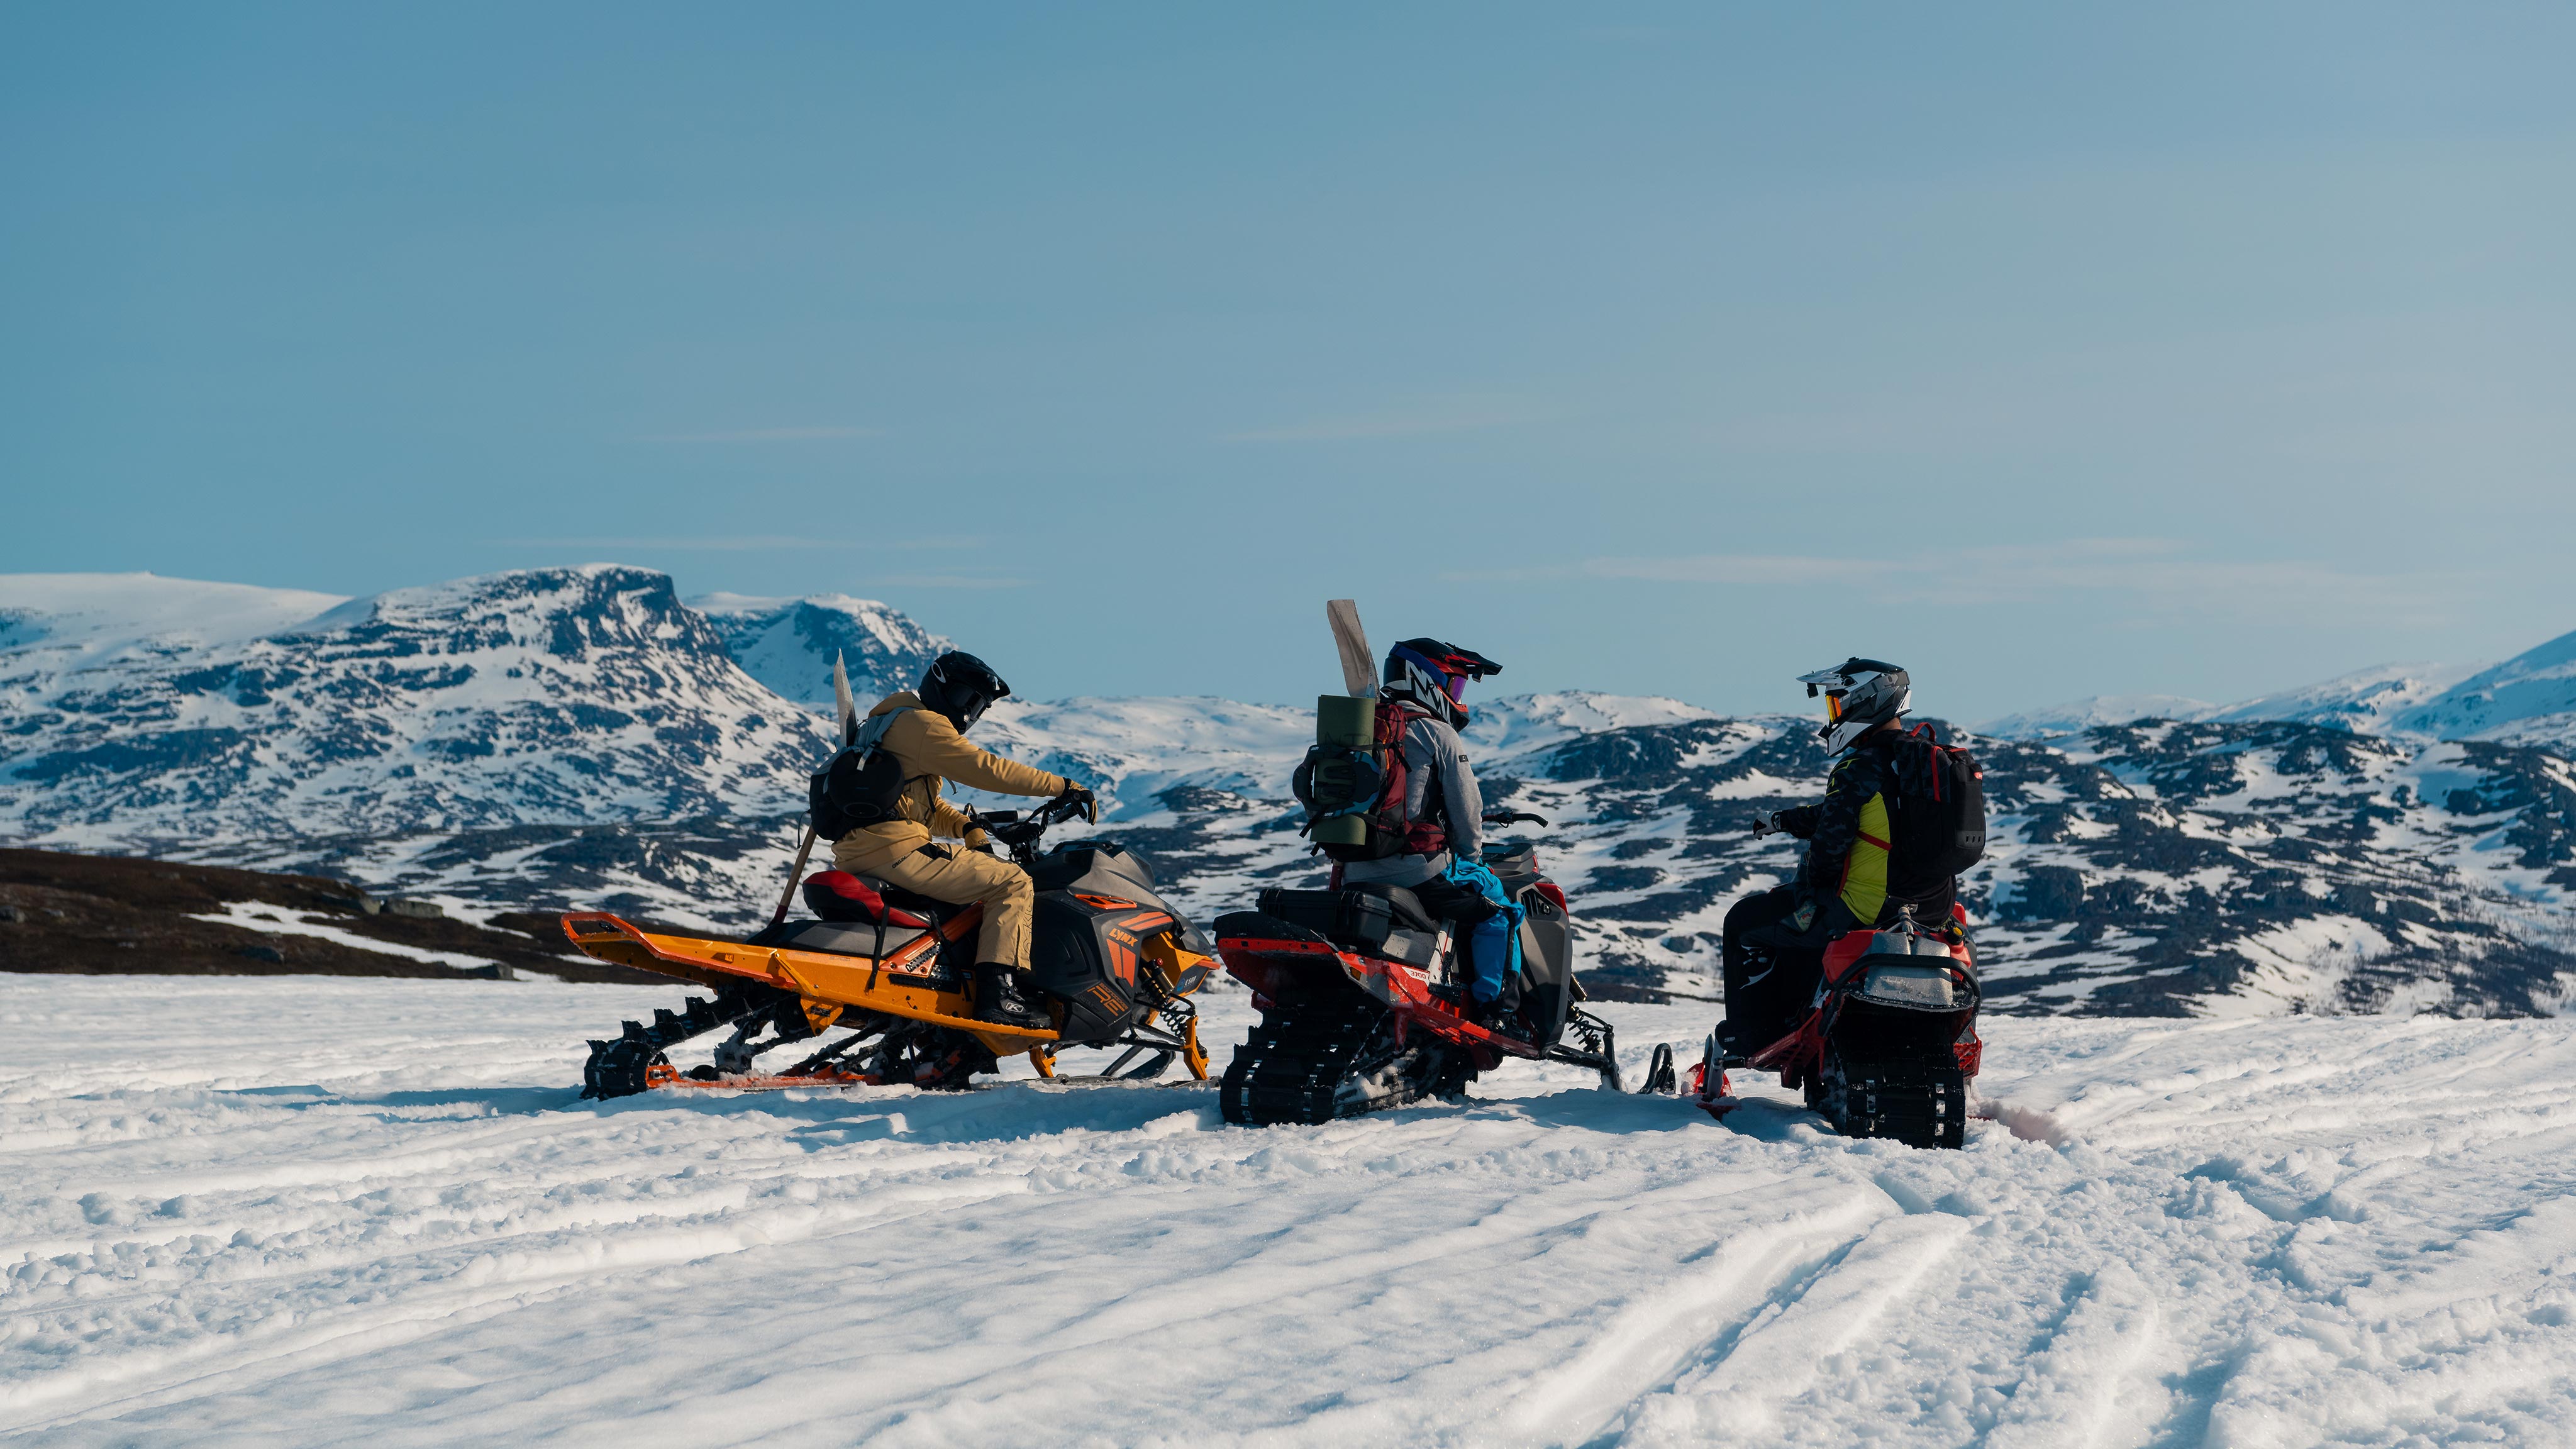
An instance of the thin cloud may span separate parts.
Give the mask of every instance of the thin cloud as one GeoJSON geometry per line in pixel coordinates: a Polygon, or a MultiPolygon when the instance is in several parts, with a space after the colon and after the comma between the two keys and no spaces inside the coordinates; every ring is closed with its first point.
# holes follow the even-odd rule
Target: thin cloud
{"type": "Polygon", "coordinates": [[[883,436],[884,430],[879,428],[847,426],[807,426],[695,433],[644,435],[638,441],[653,443],[691,444],[736,444],[857,438],[883,436]]]}
{"type": "Polygon", "coordinates": [[[2238,616],[2254,610],[2277,615],[2422,623],[2453,614],[2469,577],[2453,572],[2367,573],[2302,559],[2220,560],[2192,557],[2189,544],[2171,538],[2079,538],[2048,543],[1929,550],[1915,555],[1848,557],[1742,554],[1601,557],[1536,569],[1447,572],[1443,580],[1487,582],[1583,579],[1770,587],[1825,584],[1889,605],[1956,607],[2032,604],[2079,594],[2126,594],[2158,613],[2238,616]]]}
{"type": "Polygon", "coordinates": [[[533,549],[628,549],[666,551],[754,551],[780,549],[852,549],[862,547],[877,551],[957,551],[984,547],[988,540],[979,536],[940,536],[906,540],[870,539],[863,544],[847,539],[776,535],[716,537],[590,536],[554,537],[519,537],[482,540],[482,546],[533,549]]]}
{"type": "Polygon", "coordinates": [[[955,574],[914,574],[879,577],[870,581],[867,586],[872,589],[903,588],[936,589],[1006,589],[1032,586],[1034,581],[1022,578],[985,575],[955,574]]]}
{"type": "Polygon", "coordinates": [[[483,546],[534,549],[630,549],[664,551],[753,551],[783,549],[845,549],[859,546],[847,540],[775,535],[711,537],[592,536],[535,538],[525,537],[483,540],[483,546]]]}
{"type": "Polygon", "coordinates": [[[1223,434],[1218,441],[1263,443],[1334,442],[1483,430],[1537,420],[1548,414],[1504,401],[1460,400],[1406,409],[1223,434]]]}

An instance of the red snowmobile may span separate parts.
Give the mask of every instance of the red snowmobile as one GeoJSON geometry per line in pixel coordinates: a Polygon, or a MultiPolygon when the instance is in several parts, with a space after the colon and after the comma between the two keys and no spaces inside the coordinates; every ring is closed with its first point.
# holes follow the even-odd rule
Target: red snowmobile
{"type": "MultiPolygon", "coordinates": [[[[1317,1123],[1461,1093],[1470,1080],[1509,1057],[1566,1062],[1591,1068],[1612,1091],[1620,1088],[1612,1027],[1577,1005],[1586,998],[1572,971],[1572,922],[1562,890],[1540,873],[1535,847],[1524,840],[1488,844],[1482,859],[1527,914],[1521,929],[1522,970],[1506,984],[1499,1012],[1482,1025],[1470,1016],[1459,929],[1425,911],[1415,893],[1402,887],[1343,883],[1337,867],[1330,890],[1264,890],[1257,910],[1220,916],[1213,930],[1225,969],[1251,987],[1261,1017],[1223,1075],[1219,1102],[1226,1121],[1239,1124],[1317,1123]]],[[[1487,823],[1546,822],[1537,816],[1498,811],[1487,823]]]]}
{"type": "Polygon", "coordinates": [[[1728,1092],[1727,1067],[1779,1072],[1783,1086],[1803,1089],[1806,1103],[1845,1136],[1891,1138],[1916,1146],[1960,1147],[1967,1115],[1966,1084],[1979,1071],[1982,1047],[1975,1025],[1981,991],[1964,909],[1954,904],[1950,921],[1925,927],[1906,912],[1892,926],[1848,932],[1827,946],[1815,1002],[1796,1028],[1741,1060],[1725,1059],[1712,1032],[1701,1063],[1684,1076],[1683,1087],[1704,1108],[1719,1118],[1742,1103],[1728,1092]]]}

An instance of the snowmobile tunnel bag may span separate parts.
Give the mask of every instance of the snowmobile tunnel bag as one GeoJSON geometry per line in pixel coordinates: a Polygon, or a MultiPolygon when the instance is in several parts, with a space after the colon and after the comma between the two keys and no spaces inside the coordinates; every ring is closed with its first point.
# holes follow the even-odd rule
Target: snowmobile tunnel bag
{"type": "Polygon", "coordinates": [[[1312,891],[1275,888],[1263,891],[1258,899],[1259,912],[1321,934],[1337,943],[1353,945],[1417,967],[1428,967],[1437,960],[1438,929],[1410,890],[1394,886],[1362,885],[1339,891],[1312,891]]]}

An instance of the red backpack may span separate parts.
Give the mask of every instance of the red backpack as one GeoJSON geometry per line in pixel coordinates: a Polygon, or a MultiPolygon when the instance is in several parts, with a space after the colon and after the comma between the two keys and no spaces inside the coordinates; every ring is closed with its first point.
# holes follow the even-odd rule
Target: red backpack
{"type": "Polygon", "coordinates": [[[1428,713],[1390,699],[1377,704],[1373,742],[1366,748],[1313,745],[1292,778],[1292,790],[1308,813],[1301,835],[1325,820],[1354,816],[1366,823],[1365,839],[1357,843],[1321,842],[1316,847],[1329,858],[1344,862],[1378,860],[1401,854],[1433,854],[1447,847],[1448,831],[1429,819],[1408,821],[1403,814],[1409,790],[1409,772],[1404,753],[1404,737],[1413,719],[1428,718],[1428,713]]]}

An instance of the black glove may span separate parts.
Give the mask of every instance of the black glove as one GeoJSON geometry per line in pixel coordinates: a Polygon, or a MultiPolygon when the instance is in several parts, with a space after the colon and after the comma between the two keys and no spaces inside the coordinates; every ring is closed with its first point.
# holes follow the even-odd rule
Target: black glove
{"type": "Polygon", "coordinates": [[[1784,833],[1801,840],[1812,838],[1816,824],[1816,809],[1810,805],[1756,815],[1753,830],[1757,837],[1773,833],[1784,833]]]}
{"type": "Polygon", "coordinates": [[[1052,802],[1050,808],[1069,807],[1063,810],[1068,819],[1072,814],[1079,814],[1089,822],[1097,823],[1098,814],[1095,796],[1091,790],[1077,783],[1069,782],[1052,802]]]}

